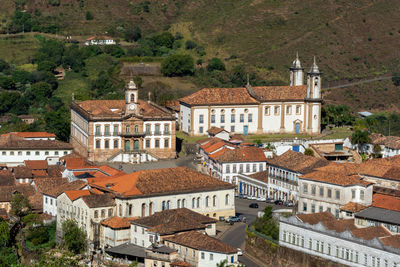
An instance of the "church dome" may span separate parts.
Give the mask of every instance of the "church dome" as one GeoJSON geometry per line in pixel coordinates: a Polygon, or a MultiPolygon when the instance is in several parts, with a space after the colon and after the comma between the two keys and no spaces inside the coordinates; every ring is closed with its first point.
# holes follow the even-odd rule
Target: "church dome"
{"type": "Polygon", "coordinates": [[[315,56],[314,57],[314,61],[311,67],[310,68],[309,73],[319,73],[319,67],[317,66],[315,56]]]}
{"type": "Polygon", "coordinates": [[[136,85],[132,79],[128,84],[127,87],[130,89],[136,89],[136,85]]]}

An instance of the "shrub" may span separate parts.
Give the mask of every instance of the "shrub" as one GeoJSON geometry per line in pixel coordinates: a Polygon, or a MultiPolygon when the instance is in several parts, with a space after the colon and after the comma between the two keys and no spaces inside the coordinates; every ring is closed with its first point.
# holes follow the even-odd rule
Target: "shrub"
{"type": "Polygon", "coordinates": [[[189,50],[196,48],[197,44],[192,40],[187,40],[185,44],[185,48],[189,50]]]}
{"type": "Polygon", "coordinates": [[[70,220],[66,220],[68,221],[63,222],[62,227],[64,242],[64,244],[67,248],[70,251],[77,254],[83,253],[86,250],[87,246],[86,237],[86,233],[81,229],[80,229],[76,223],[70,220]]]}
{"type": "Polygon", "coordinates": [[[86,16],[86,20],[93,20],[93,16],[90,11],[86,11],[85,18],[86,16]]]}
{"type": "Polygon", "coordinates": [[[308,148],[306,148],[304,154],[304,155],[313,156],[314,156],[314,151],[312,149],[308,148]]]}
{"type": "Polygon", "coordinates": [[[207,70],[210,72],[215,71],[213,70],[218,70],[225,71],[225,66],[223,62],[218,58],[212,58],[207,66],[207,70]]]}

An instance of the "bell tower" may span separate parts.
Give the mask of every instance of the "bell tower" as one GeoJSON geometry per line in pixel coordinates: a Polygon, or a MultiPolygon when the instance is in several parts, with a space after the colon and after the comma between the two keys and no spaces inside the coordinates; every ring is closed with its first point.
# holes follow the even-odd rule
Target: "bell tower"
{"type": "Polygon", "coordinates": [[[129,114],[136,113],[138,109],[138,89],[136,85],[132,79],[126,86],[125,89],[125,114],[129,114]]]}
{"type": "Polygon", "coordinates": [[[321,78],[322,72],[320,72],[318,67],[316,63],[316,59],[314,55],[314,60],[312,65],[308,73],[307,74],[307,98],[316,99],[320,99],[321,97],[321,78]]]}
{"type": "Polygon", "coordinates": [[[301,86],[303,85],[304,75],[304,68],[301,67],[301,63],[299,59],[298,53],[296,53],[296,58],[293,62],[292,67],[290,67],[290,86],[301,86]]]}

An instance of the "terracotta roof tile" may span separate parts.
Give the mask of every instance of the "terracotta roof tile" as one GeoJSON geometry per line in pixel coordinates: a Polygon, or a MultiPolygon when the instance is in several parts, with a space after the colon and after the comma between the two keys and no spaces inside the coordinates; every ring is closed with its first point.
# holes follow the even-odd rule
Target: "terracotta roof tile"
{"type": "Polygon", "coordinates": [[[84,158],[80,158],[81,157],[77,158],[65,158],[65,165],[68,170],[77,169],[82,169],[88,167],[88,166],[84,158]]]}
{"type": "Polygon", "coordinates": [[[28,197],[29,202],[34,210],[37,212],[41,212],[43,209],[43,194],[36,192],[36,193],[28,197]]]}
{"type": "Polygon", "coordinates": [[[47,160],[25,160],[24,162],[26,167],[27,167],[33,170],[47,170],[48,166],[47,160]]]}
{"type": "Polygon", "coordinates": [[[176,235],[172,237],[165,238],[164,240],[167,241],[185,246],[195,249],[200,250],[229,254],[233,254],[237,253],[237,249],[223,242],[218,239],[211,237],[196,231],[191,231],[176,235]]]}
{"type": "Polygon", "coordinates": [[[64,192],[68,197],[71,201],[75,201],[74,200],[79,198],[83,196],[87,196],[90,195],[90,191],[88,190],[69,190],[64,192]]]}
{"type": "Polygon", "coordinates": [[[320,223],[322,223],[327,229],[336,231],[337,232],[343,232],[347,230],[356,229],[356,227],[354,224],[354,219],[342,220],[336,220],[336,218],[329,212],[321,212],[323,213],[302,214],[298,214],[297,216],[302,222],[307,223],[313,225],[320,223]]]}
{"type": "Polygon", "coordinates": [[[215,159],[217,158],[229,150],[232,150],[226,147],[224,147],[219,150],[208,155],[210,158],[215,159]]]}
{"type": "Polygon", "coordinates": [[[107,207],[111,207],[115,206],[114,195],[112,194],[103,194],[93,193],[93,190],[91,194],[82,196],[82,200],[88,205],[88,207],[92,208],[107,207]]]}
{"type": "Polygon", "coordinates": [[[4,134],[1,136],[14,135],[25,138],[55,138],[56,136],[55,134],[46,132],[12,132],[4,134]]]}
{"type": "Polygon", "coordinates": [[[169,100],[168,102],[167,100],[165,106],[170,109],[175,111],[178,112],[180,111],[180,105],[179,100],[169,100]]]}
{"type": "Polygon", "coordinates": [[[344,205],[344,206],[340,208],[340,210],[345,211],[351,212],[355,213],[360,211],[368,207],[369,206],[365,206],[358,203],[352,202],[348,202],[348,203],[344,205]]]}
{"type": "Polygon", "coordinates": [[[214,126],[210,128],[206,131],[211,135],[215,135],[217,134],[226,131],[224,132],[228,132],[227,130],[217,127],[214,126]]]}
{"type": "Polygon", "coordinates": [[[245,87],[241,87],[237,88],[204,88],[188,96],[181,98],[179,102],[184,103],[191,105],[203,105],[228,104],[258,104],[259,102],[251,96],[245,87]]]}
{"type": "Polygon", "coordinates": [[[12,174],[10,170],[6,169],[7,170],[0,170],[0,186],[11,186],[15,185],[16,182],[15,179],[12,174]]]}
{"type": "Polygon", "coordinates": [[[300,176],[299,179],[317,181],[332,184],[344,186],[357,185],[365,186],[365,187],[373,184],[373,183],[362,180],[362,177],[358,175],[346,175],[339,173],[333,173],[321,171],[316,171],[300,176]]]}
{"type": "Polygon", "coordinates": [[[267,101],[290,100],[302,100],[306,98],[306,93],[307,87],[308,86],[305,85],[301,86],[266,86],[252,87],[253,90],[258,99],[262,101],[267,101]]]}
{"type": "Polygon", "coordinates": [[[304,174],[313,171],[313,170],[329,164],[329,161],[305,155],[299,152],[291,151],[293,150],[288,150],[288,151],[279,156],[273,158],[268,160],[268,163],[273,165],[278,166],[294,171],[304,174]]]}
{"type": "Polygon", "coordinates": [[[66,143],[56,140],[25,140],[24,138],[14,135],[8,135],[6,136],[1,136],[0,139],[0,149],[25,149],[44,150],[48,149],[49,150],[53,149],[72,150],[72,145],[68,143],[66,143]]]}
{"type": "Polygon", "coordinates": [[[0,187],[0,202],[10,202],[13,194],[14,192],[18,192],[28,197],[33,195],[35,194],[35,190],[33,187],[33,186],[26,184],[15,184],[17,185],[9,186],[4,186],[0,187]]]}
{"type": "Polygon", "coordinates": [[[227,150],[222,154],[217,157],[215,157],[215,160],[221,162],[265,162],[268,160],[267,159],[262,148],[254,147],[242,147],[235,149],[231,150],[227,150]]]}
{"type": "MultiPolygon", "coordinates": [[[[221,140],[219,141],[211,144],[207,143],[206,145],[202,146],[203,150],[207,153],[211,153],[225,146],[229,146],[229,144],[225,141],[221,140]]],[[[231,147],[233,147],[232,145],[231,147]]]]}
{"type": "Polygon", "coordinates": [[[25,166],[16,166],[18,167],[13,167],[12,169],[13,175],[14,173],[15,178],[31,178],[33,177],[32,170],[29,168],[25,166]]]}
{"type": "Polygon", "coordinates": [[[391,234],[385,227],[381,226],[371,226],[373,227],[360,228],[352,229],[351,231],[354,236],[365,240],[369,240],[380,237],[391,236],[391,234]]]}
{"type": "Polygon", "coordinates": [[[174,234],[174,233],[192,230],[197,230],[206,228],[206,224],[212,223],[216,223],[216,220],[206,216],[200,214],[185,208],[175,209],[161,211],[154,214],[150,216],[139,218],[131,222],[135,224],[143,226],[149,228],[147,231],[156,232],[161,235],[174,234]]]}
{"type": "Polygon", "coordinates": [[[171,266],[184,267],[189,267],[190,265],[190,264],[184,261],[173,261],[172,263],[171,261],[171,266]]]}
{"type": "Polygon", "coordinates": [[[388,195],[380,194],[375,194],[374,193],[373,198],[372,206],[375,207],[389,210],[398,211],[400,212],[400,197],[396,197],[388,195]]]}
{"type": "Polygon", "coordinates": [[[393,235],[385,237],[380,237],[380,240],[384,245],[389,246],[396,248],[400,248],[400,236],[399,234],[397,235],[393,235]]]}
{"type": "Polygon", "coordinates": [[[333,220],[336,218],[329,212],[323,212],[321,213],[303,214],[297,214],[297,216],[302,222],[307,223],[312,225],[325,221],[333,220]]]}
{"type": "Polygon", "coordinates": [[[46,193],[53,190],[55,188],[62,185],[68,184],[68,179],[64,178],[56,177],[48,177],[44,178],[34,178],[33,181],[35,185],[38,192],[41,193],[46,193]]]}
{"type": "Polygon", "coordinates": [[[135,219],[138,217],[121,217],[116,216],[105,219],[101,223],[101,224],[110,228],[115,229],[126,229],[130,228],[131,224],[130,221],[135,219]]]}
{"type": "Polygon", "coordinates": [[[82,189],[86,184],[86,182],[79,180],[75,180],[75,181],[68,183],[62,184],[46,192],[45,193],[45,194],[50,196],[57,197],[63,193],[64,191],[77,190],[82,189]]]}
{"type": "Polygon", "coordinates": [[[382,187],[375,185],[374,186],[373,190],[375,194],[376,193],[392,196],[396,197],[400,197],[400,190],[390,188],[382,187]]]}
{"type": "Polygon", "coordinates": [[[48,175],[47,176],[47,171],[45,170],[32,170],[32,176],[35,177],[47,177],[48,175]]]}
{"type": "Polygon", "coordinates": [[[358,174],[360,166],[358,165],[360,164],[350,163],[342,163],[330,162],[328,165],[317,168],[315,169],[318,170],[333,173],[341,173],[346,175],[357,174],[358,174]]]}
{"type": "Polygon", "coordinates": [[[258,180],[265,183],[268,183],[268,175],[269,171],[267,170],[265,171],[258,172],[250,175],[249,175],[250,177],[258,180]]]}
{"type": "Polygon", "coordinates": [[[101,190],[109,190],[126,197],[144,194],[144,195],[180,193],[187,192],[195,192],[209,190],[229,189],[233,187],[231,184],[218,180],[185,167],[178,167],[176,168],[171,168],[148,170],[144,170],[128,174],[111,177],[94,179],[95,180],[90,182],[92,187],[97,187],[101,190]]]}

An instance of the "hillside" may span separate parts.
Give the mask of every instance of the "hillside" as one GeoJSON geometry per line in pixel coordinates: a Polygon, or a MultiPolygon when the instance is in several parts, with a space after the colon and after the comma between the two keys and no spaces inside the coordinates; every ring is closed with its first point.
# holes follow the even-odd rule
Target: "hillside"
{"type": "MultiPolygon", "coordinates": [[[[26,2],[21,6],[43,23],[56,24],[60,29],[58,34],[79,35],[88,36],[97,33],[107,32],[122,39],[124,30],[129,27],[139,26],[144,34],[167,29],[174,34],[179,31],[187,38],[191,38],[206,48],[205,60],[215,56],[222,58],[229,67],[238,63],[245,64],[265,79],[288,81],[288,68],[297,50],[306,70],[311,63],[313,55],[317,56],[318,63],[324,74],[325,81],[346,80],[378,76],[397,70],[399,62],[398,44],[400,40],[400,5],[396,5],[392,0],[360,0],[356,1],[336,0],[311,0],[307,1],[299,0],[195,0],[160,0],[156,1],[126,0],[51,0],[32,0],[20,1],[5,0],[0,15],[2,19],[0,29],[4,32],[17,3],[26,2]],[[85,16],[88,10],[94,19],[87,20],[85,16]]],[[[356,109],[390,109],[399,104],[399,90],[387,81],[349,88],[331,90],[325,94],[329,103],[345,103],[356,109]],[[375,94],[383,105],[376,105],[375,94]]]]}

